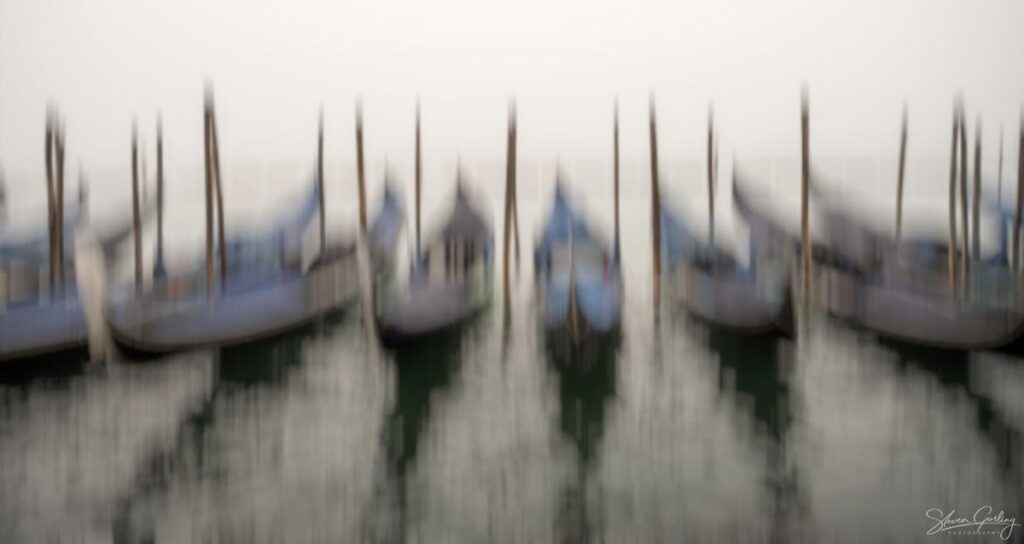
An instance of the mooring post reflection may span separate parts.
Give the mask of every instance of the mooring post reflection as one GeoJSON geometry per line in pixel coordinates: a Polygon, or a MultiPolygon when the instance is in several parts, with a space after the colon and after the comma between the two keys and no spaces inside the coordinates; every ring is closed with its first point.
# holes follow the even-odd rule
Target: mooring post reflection
{"type": "Polygon", "coordinates": [[[801,489],[798,463],[789,455],[789,430],[800,408],[798,395],[791,393],[790,381],[794,363],[791,359],[791,346],[782,345],[789,342],[769,334],[749,336],[713,328],[706,331],[708,345],[717,357],[719,389],[723,396],[735,404],[739,412],[753,417],[753,426],[747,428],[749,434],[744,438],[751,441],[754,451],[763,451],[765,475],[762,483],[768,500],[767,508],[771,519],[770,540],[776,542],[795,540],[806,540],[814,533],[808,533],[804,520],[810,516],[807,510],[812,507],[801,489]]]}
{"type": "Polygon", "coordinates": [[[1020,422],[1012,421],[1008,413],[977,385],[978,377],[984,376],[983,371],[976,368],[984,366],[978,361],[973,361],[969,353],[924,348],[900,342],[882,341],[882,345],[896,354],[898,372],[901,380],[910,382],[914,374],[923,374],[938,383],[943,391],[966,400],[967,404],[974,413],[970,418],[980,436],[984,437],[998,464],[998,469],[1004,476],[1004,483],[1011,496],[1019,503],[1024,499],[1024,467],[1020,449],[1024,443],[1024,430],[1020,422]]]}
{"type": "Polygon", "coordinates": [[[394,394],[393,405],[387,413],[381,432],[381,454],[377,471],[379,480],[372,505],[367,511],[368,518],[364,523],[362,538],[372,541],[403,541],[408,539],[407,528],[414,523],[418,505],[414,502],[410,504],[410,483],[407,478],[417,460],[422,443],[426,441],[431,421],[431,412],[442,402],[460,367],[464,340],[459,334],[450,334],[416,346],[395,351],[391,359],[391,369],[394,374],[394,394]]]}
{"type": "Polygon", "coordinates": [[[606,411],[613,402],[616,394],[616,365],[619,349],[619,335],[613,335],[586,346],[566,345],[563,339],[549,333],[545,344],[549,369],[558,383],[560,431],[575,448],[575,478],[566,482],[561,493],[559,512],[556,517],[556,533],[561,542],[601,541],[603,523],[599,516],[602,509],[600,479],[593,474],[597,469],[606,422],[606,411]],[[596,504],[591,504],[590,497],[596,497],[596,504]]]}

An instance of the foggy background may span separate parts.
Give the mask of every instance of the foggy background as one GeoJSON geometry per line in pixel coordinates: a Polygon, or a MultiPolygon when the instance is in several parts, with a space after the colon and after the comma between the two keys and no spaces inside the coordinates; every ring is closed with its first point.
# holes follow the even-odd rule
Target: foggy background
{"type": "MultiPolygon", "coordinates": [[[[603,1],[379,2],[20,2],[0,0],[0,167],[6,173],[12,220],[43,215],[43,129],[47,103],[58,105],[67,127],[69,195],[83,166],[96,193],[124,201],[128,192],[131,126],[136,119],[152,177],[156,116],[163,115],[169,215],[175,215],[175,202],[202,202],[202,91],[207,80],[215,89],[229,229],[240,220],[237,209],[272,199],[313,170],[318,110],[325,111],[328,201],[350,218],[354,185],[354,103],[364,100],[370,197],[378,193],[385,160],[411,200],[414,113],[417,96],[422,103],[426,201],[449,193],[457,157],[484,186],[502,186],[508,98],[516,95],[519,113],[520,197],[533,199],[537,183],[550,184],[556,160],[610,177],[612,105],[620,100],[624,169],[624,199],[649,199],[647,96],[653,90],[657,100],[663,181],[703,190],[707,111],[713,101],[725,181],[731,160],[781,159],[791,161],[781,178],[797,183],[800,87],[806,82],[811,100],[811,148],[815,165],[834,157],[842,163],[829,175],[884,187],[885,216],[890,223],[901,110],[909,105],[908,195],[944,196],[953,98],[959,90],[965,95],[971,154],[977,119],[981,117],[985,176],[995,177],[1000,133],[1005,137],[1004,179],[1015,179],[1018,130],[1024,87],[1018,56],[1024,49],[1024,5],[1018,2],[858,2],[848,5],[814,2],[607,2],[603,1]],[[871,175],[845,175],[851,167],[871,175]]],[[[92,209],[110,203],[94,194],[92,209]]],[[[594,181],[610,197],[610,182],[594,181]]]]}

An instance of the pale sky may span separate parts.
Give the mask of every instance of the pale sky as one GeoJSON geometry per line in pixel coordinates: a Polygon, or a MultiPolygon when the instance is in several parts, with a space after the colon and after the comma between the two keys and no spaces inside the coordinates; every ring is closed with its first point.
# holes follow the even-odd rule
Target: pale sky
{"type": "Polygon", "coordinates": [[[609,158],[613,100],[621,101],[623,155],[639,159],[647,157],[647,92],[656,93],[663,159],[703,156],[708,105],[713,101],[724,156],[797,155],[799,148],[799,96],[802,82],[809,86],[812,111],[812,147],[816,156],[896,156],[902,104],[910,104],[910,156],[947,156],[952,99],[959,89],[965,95],[971,136],[980,115],[987,156],[993,164],[1001,126],[1007,138],[1007,172],[1016,177],[1016,141],[1024,95],[1024,3],[1018,1],[690,2],[531,1],[525,0],[316,2],[288,1],[0,0],[0,164],[6,171],[42,175],[44,118],[48,101],[58,105],[66,119],[69,163],[90,168],[127,167],[133,118],[150,141],[157,112],[163,115],[168,162],[200,162],[203,81],[214,82],[224,162],[314,159],[317,113],[322,104],[326,113],[328,160],[349,161],[354,157],[353,112],[356,95],[364,97],[369,160],[411,158],[415,97],[422,101],[426,160],[503,158],[507,99],[518,96],[521,158],[609,158]]]}

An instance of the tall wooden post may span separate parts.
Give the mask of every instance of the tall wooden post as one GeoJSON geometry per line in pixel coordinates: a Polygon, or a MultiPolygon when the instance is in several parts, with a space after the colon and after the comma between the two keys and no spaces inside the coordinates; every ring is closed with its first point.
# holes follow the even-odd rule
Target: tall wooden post
{"type": "Polygon", "coordinates": [[[357,100],[356,107],[356,134],[357,156],[357,180],[358,186],[360,231],[365,235],[367,228],[365,186],[365,173],[364,152],[363,129],[363,110],[361,100],[357,100]]]}
{"type": "Polygon", "coordinates": [[[902,122],[898,169],[897,192],[896,227],[896,239],[898,243],[901,239],[902,223],[903,200],[905,173],[908,121],[907,107],[904,103],[902,122]]]}
{"type": "Polygon", "coordinates": [[[619,110],[618,99],[615,103],[614,116],[613,141],[613,157],[614,211],[614,244],[615,258],[619,259],[620,243],[620,202],[619,198],[620,184],[620,160],[619,137],[619,110]]]}
{"type": "Polygon", "coordinates": [[[48,232],[48,250],[49,286],[51,294],[56,282],[56,258],[55,254],[56,230],[63,225],[58,226],[55,203],[53,163],[54,153],[54,118],[54,113],[51,106],[47,112],[45,132],[45,155],[46,177],[48,232]]]}
{"type": "Polygon", "coordinates": [[[0,172],[0,225],[4,224],[6,220],[6,185],[2,170],[0,172]]]}
{"type": "Polygon", "coordinates": [[[707,142],[707,175],[708,197],[709,223],[709,244],[713,251],[715,241],[714,238],[714,230],[715,226],[714,213],[715,207],[714,203],[715,197],[715,163],[713,113],[713,108],[709,107],[707,142]]]}
{"type": "Polygon", "coordinates": [[[967,183],[968,160],[966,134],[966,122],[965,109],[961,104],[960,115],[960,160],[959,162],[961,174],[960,185],[962,237],[961,264],[962,280],[965,284],[969,279],[969,257],[970,253],[969,236],[968,202],[967,183]]]}
{"type": "Polygon", "coordinates": [[[661,214],[659,174],[657,144],[656,115],[653,93],[649,96],[649,125],[650,147],[651,174],[652,212],[653,270],[653,292],[655,305],[660,303],[661,253],[661,214]]]}
{"type": "Polygon", "coordinates": [[[801,249],[803,265],[805,303],[810,301],[812,272],[812,251],[809,228],[809,187],[811,182],[810,175],[809,140],[809,104],[808,93],[806,87],[802,91],[801,112],[802,158],[801,209],[801,249]]]}
{"type": "Polygon", "coordinates": [[[156,151],[157,169],[156,189],[157,211],[157,246],[155,259],[157,264],[156,272],[161,276],[164,274],[163,265],[163,244],[164,194],[164,179],[163,156],[162,123],[162,119],[158,116],[157,123],[157,147],[156,151]]]}
{"type": "Polygon", "coordinates": [[[948,218],[949,224],[948,251],[948,271],[951,290],[955,297],[957,289],[957,278],[956,261],[957,257],[956,202],[956,196],[957,146],[957,142],[959,134],[959,108],[956,104],[954,107],[950,162],[949,188],[948,203],[949,214],[948,218]]]}
{"type": "MultiPolygon", "coordinates": [[[[513,140],[513,151],[512,158],[509,165],[511,169],[510,174],[511,196],[511,204],[510,204],[512,223],[512,233],[514,253],[514,260],[516,267],[516,273],[518,274],[520,258],[520,238],[518,232],[518,209],[517,186],[517,167],[516,156],[517,134],[517,121],[513,126],[512,138],[513,140]]],[[[513,110],[515,106],[513,102],[513,110]]]]}
{"type": "Polygon", "coordinates": [[[137,294],[141,292],[142,286],[142,258],[141,235],[141,222],[139,204],[139,181],[138,158],[138,139],[137,126],[133,121],[132,136],[132,205],[133,227],[134,267],[135,290],[137,294]]]}
{"type": "Polygon", "coordinates": [[[417,99],[416,109],[415,132],[415,238],[416,258],[419,259],[421,255],[421,198],[422,176],[421,137],[421,112],[419,99],[417,99]]]}
{"type": "Polygon", "coordinates": [[[998,166],[997,189],[997,209],[1002,210],[1001,201],[1003,166],[1003,150],[1004,146],[1003,135],[1003,130],[1001,126],[999,145],[998,166]]]}
{"type": "Polygon", "coordinates": [[[979,116],[976,127],[975,148],[973,199],[972,216],[972,258],[976,261],[980,259],[980,211],[981,189],[981,121],[979,116]]]}
{"type": "Polygon", "coordinates": [[[503,294],[507,308],[510,298],[510,239],[512,235],[512,227],[514,220],[515,192],[514,188],[516,172],[517,120],[517,113],[515,99],[510,99],[508,109],[508,122],[506,168],[506,185],[503,242],[503,294]]]}
{"type": "Polygon", "coordinates": [[[1013,267],[1015,270],[1019,268],[1020,242],[1020,238],[1022,218],[1022,207],[1024,207],[1024,114],[1022,114],[1021,121],[1019,151],[1018,157],[1019,161],[1018,172],[1017,195],[1016,211],[1014,224],[1013,245],[1013,267]]]}
{"type": "Polygon", "coordinates": [[[212,91],[207,87],[204,103],[204,155],[205,177],[205,209],[206,227],[205,231],[206,253],[206,277],[207,297],[211,298],[213,291],[214,272],[213,237],[213,183],[212,146],[211,125],[212,91]]]}
{"type": "Polygon", "coordinates": [[[218,244],[218,258],[220,267],[221,287],[227,284],[227,270],[226,257],[227,249],[225,236],[223,187],[219,156],[219,142],[215,111],[211,93],[210,125],[213,173],[216,208],[216,220],[218,244]]]}
{"type": "Polygon", "coordinates": [[[324,118],[323,109],[321,105],[319,116],[317,148],[317,179],[318,189],[320,252],[322,256],[326,250],[326,228],[325,201],[324,152],[324,118]]]}
{"type": "Polygon", "coordinates": [[[56,157],[56,220],[56,245],[55,252],[57,267],[57,273],[56,286],[59,293],[64,294],[64,249],[65,245],[64,236],[64,184],[65,162],[65,132],[63,121],[58,118],[55,129],[56,133],[55,145],[56,157]]]}

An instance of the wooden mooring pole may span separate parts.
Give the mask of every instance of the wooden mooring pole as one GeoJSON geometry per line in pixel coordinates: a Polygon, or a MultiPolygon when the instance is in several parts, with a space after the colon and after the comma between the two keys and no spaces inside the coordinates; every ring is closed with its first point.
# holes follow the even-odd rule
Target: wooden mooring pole
{"type": "Polygon", "coordinates": [[[660,303],[661,257],[661,213],[660,190],[657,143],[656,115],[655,104],[653,93],[649,97],[649,125],[650,147],[651,176],[652,212],[652,225],[653,261],[652,266],[654,302],[657,308],[660,303]]]}
{"type": "Polygon", "coordinates": [[[54,112],[51,105],[47,111],[45,131],[45,156],[46,178],[48,237],[48,258],[49,287],[51,294],[56,282],[56,259],[55,252],[56,230],[62,226],[58,226],[55,203],[54,163],[54,112]]]}
{"type": "Polygon", "coordinates": [[[707,145],[707,176],[708,198],[709,226],[709,245],[713,251],[715,240],[714,234],[715,222],[714,218],[715,202],[715,164],[713,108],[709,106],[707,145]]]}
{"type": "Polygon", "coordinates": [[[980,211],[981,189],[981,139],[982,133],[981,120],[979,115],[976,127],[974,158],[974,177],[973,196],[972,219],[972,257],[975,261],[980,260],[980,211]]]}
{"type": "Polygon", "coordinates": [[[961,104],[959,125],[960,135],[960,156],[959,163],[961,176],[960,181],[961,215],[962,235],[961,264],[962,280],[966,288],[969,277],[969,257],[970,253],[969,232],[967,180],[968,162],[966,134],[966,122],[965,109],[961,104]]]}
{"type": "Polygon", "coordinates": [[[1020,239],[1022,216],[1022,207],[1024,207],[1024,115],[1022,113],[1019,139],[1018,170],[1016,210],[1014,225],[1013,244],[1013,270],[1019,269],[1020,239]]]}
{"type": "Polygon", "coordinates": [[[896,228],[896,239],[898,243],[901,239],[903,203],[905,176],[906,153],[908,133],[908,115],[906,103],[904,105],[902,119],[898,168],[897,191],[896,228]]]}
{"type": "Polygon", "coordinates": [[[156,193],[157,215],[157,246],[155,259],[156,263],[155,272],[157,276],[162,277],[165,275],[163,260],[163,249],[164,197],[164,178],[163,155],[162,120],[158,115],[157,124],[157,147],[156,151],[157,155],[156,193]]]}
{"type": "Polygon", "coordinates": [[[319,217],[320,253],[322,257],[326,250],[326,226],[325,203],[324,144],[324,116],[323,107],[321,106],[319,114],[317,146],[317,178],[319,217]]]}
{"type": "Polygon", "coordinates": [[[218,253],[220,268],[222,289],[227,281],[227,271],[226,256],[227,252],[224,222],[224,203],[222,173],[219,158],[219,142],[215,110],[211,93],[210,98],[211,102],[210,113],[212,156],[216,209],[216,220],[218,243],[218,253]]]}
{"type": "Polygon", "coordinates": [[[65,163],[65,130],[63,122],[58,115],[55,127],[56,177],[56,198],[55,205],[56,213],[55,217],[56,233],[55,253],[56,263],[56,287],[58,293],[63,294],[64,290],[64,249],[65,245],[64,236],[64,185],[65,163]]]}
{"type": "Polygon", "coordinates": [[[135,292],[137,294],[141,293],[143,276],[142,271],[141,221],[139,203],[139,179],[138,156],[138,137],[137,124],[133,122],[132,133],[132,206],[133,228],[134,268],[135,292]]]}
{"type": "Polygon", "coordinates": [[[503,242],[503,295],[507,308],[510,303],[510,243],[513,230],[515,201],[515,189],[517,138],[517,112],[515,98],[509,100],[508,113],[507,149],[506,158],[506,182],[503,242]]]}
{"type": "Polygon", "coordinates": [[[620,188],[620,152],[619,129],[619,106],[617,98],[616,100],[614,110],[613,141],[613,157],[614,223],[614,255],[617,260],[620,258],[620,202],[619,198],[620,188]]]}
{"type": "Polygon", "coordinates": [[[421,255],[421,199],[422,177],[421,133],[421,110],[419,98],[417,99],[416,108],[415,131],[415,162],[414,171],[415,179],[415,250],[416,258],[419,259],[421,255]]]}
{"type": "Polygon", "coordinates": [[[997,192],[997,208],[1001,211],[1002,176],[1003,178],[1003,151],[1004,145],[1003,130],[1001,126],[1000,132],[998,162],[997,192]]]}
{"type": "Polygon", "coordinates": [[[948,270],[951,292],[955,296],[957,289],[957,269],[956,264],[957,254],[956,197],[957,143],[959,135],[959,106],[955,104],[954,108],[950,158],[948,208],[949,236],[947,241],[948,247],[948,270]]]}
{"type": "Polygon", "coordinates": [[[213,175],[211,129],[210,119],[212,106],[212,90],[207,86],[204,103],[204,155],[205,177],[205,222],[206,276],[207,299],[211,297],[213,293],[214,270],[213,241],[213,175]]]}
{"type": "Polygon", "coordinates": [[[367,176],[366,163],[362,154],[362,100],[355,100],[355,160],[356,178],[359,188],[359,233],[367,235],[367,176]]]}
{"type": "Polygon", "coordinates": [[[809,187],[811,182],[810,175],[809,122],[809,101],[807,88],[805,86],[802,92],[801,109],[802,158],[801,165],[802,176],[801,181],[801,252],[803,267],[805,304],[810,304],[812,279],[812,250],[809,226],[809,187]]]}

